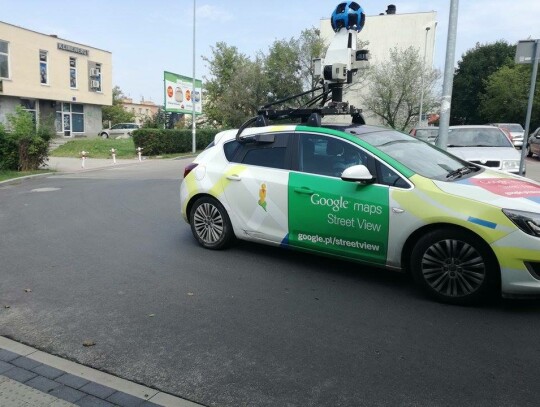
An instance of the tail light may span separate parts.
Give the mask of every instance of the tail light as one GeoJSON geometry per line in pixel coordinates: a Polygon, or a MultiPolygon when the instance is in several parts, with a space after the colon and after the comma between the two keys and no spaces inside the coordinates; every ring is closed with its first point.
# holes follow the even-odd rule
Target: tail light
{"type": "Polygon", "coordinates": [[[192,164],[187,165],[184,170],[184,178],[186,178],[189,173],[195,168],[196,168],[198,164],[194,163],[190,163],[192,164]]]}

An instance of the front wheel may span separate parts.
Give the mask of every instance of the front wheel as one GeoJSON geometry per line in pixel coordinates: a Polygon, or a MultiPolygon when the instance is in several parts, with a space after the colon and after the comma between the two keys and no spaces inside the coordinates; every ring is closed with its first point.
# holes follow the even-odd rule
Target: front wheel
{"type": "Polygon", "coordinates": [[[413,249],[410,265],[413,277],[418,285],[429,295],[439,301],[456,304],[469,304],[476,303],[495,292],[500,273],[497,261],[487,245],[478,237],[457,229],[442,229],[430,232],[420,238],[413,249]]]}
{"type": "Polygon", "coordinates": [[[530,145],[527,145],[526,149],[527,155],[528,157],[532,157],[533,153],[531,152],[530,145]]]}
{"type": "Polygon", "coordinates": [[[230,245],[234,238],[234,233],[229,218],[225,209],[216,199],[209,197],[201,197],[193,205],[190,212],[190,223],[193,234],[201,246],[210,249],[223,249],[230,245]]]}

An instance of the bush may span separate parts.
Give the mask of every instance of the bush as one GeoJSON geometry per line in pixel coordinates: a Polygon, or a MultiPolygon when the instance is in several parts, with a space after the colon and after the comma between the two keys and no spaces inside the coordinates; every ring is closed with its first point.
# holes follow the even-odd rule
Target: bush
{"type": "Polygon", "coordinates": [[[17,107],[16,113],[7,115],[9,126],[9,131],[2,126],[0,129],[0,169],[5,170],[17,170],[22,171],[37,170],[47,160],[48,150],[48,143],[54,132],[46,119],[45,124],[36,129],[32,116],[21,107],[17,107]]]}
{"type": "MultiPolygon", "coordinates": [[[[191,129],[157,129],[143,128],[133,131],[133,139],[136,147],[142,147],[144,155],[156,155],[192,152],[192,133],[191,129]]],[[[196,150],[202,150],[213,141],[215,136],[220,130],[212,129],[197,129],[196,134],[196,150]]]]}

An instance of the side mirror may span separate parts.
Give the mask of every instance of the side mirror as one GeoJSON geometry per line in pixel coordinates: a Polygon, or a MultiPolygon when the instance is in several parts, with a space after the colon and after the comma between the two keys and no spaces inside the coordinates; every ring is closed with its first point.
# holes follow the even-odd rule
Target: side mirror
{"type": "Polygon", "coordinates": [[[362,165],[355,165],[345,169],[341,175],[341,179],[345,181],[357,182],[363,184],[371,184],[375,182],[375,179],[366,166],[362,165]]]}

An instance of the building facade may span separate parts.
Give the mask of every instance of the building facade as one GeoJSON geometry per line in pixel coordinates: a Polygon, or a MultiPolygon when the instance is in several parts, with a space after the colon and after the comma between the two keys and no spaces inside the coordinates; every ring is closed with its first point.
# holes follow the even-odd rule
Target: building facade
{"type": "MultiPolygon", "coordinates": [[[[426,67],[433,67],[436,27],[436,11],[413,13],[397,14],[395,6],[389,5],[387,11],[378,15],[366,16],[366,21],[363,29],[358,35],[358,39],[361,44],[368,44],[365,48],[369,50],[370,66],[382,65],[390,59],[390,50],[394,48],[404,50],[410,47],[416,48],[426,67]]],[[[364,82],[358,87],[352,87],[350,92],[344,92],[344,100],[355,106],[364,110],[364,117],[369,124],[381,124],[381,120],[362,106],[363,94],[369,89],[368,82],[364,82]]],[[[334,36],[334,32],[331,26],[330,19],[321,19],[320,24],[320,36],[328,45],[334,36]]]]}
{"type": "Polygon", "coordinates": [[[159,106],[151,101],[146,100],[142,99],[140,103],[136,103],[130,98],[125,98],[121,100],[122,107],[127,111],[133,113],[135,117],[135,122],[140,125],[141,125],[147,120],[151,118],[157,114],[159,110],[159,106]]]}
{"type": "Polygon", "coordinates": [[[17,106],[21,106],[35,117],[36,124],[54,120],[57,135],[63,137],[96,136],[102,128],[102,117],[101,106],[112,105],[112,54],[106,51],[60,38],[54,35],[46,35],[0,21],[0,122],[6,124],[8,115],[14,113],[17,106]]]}

